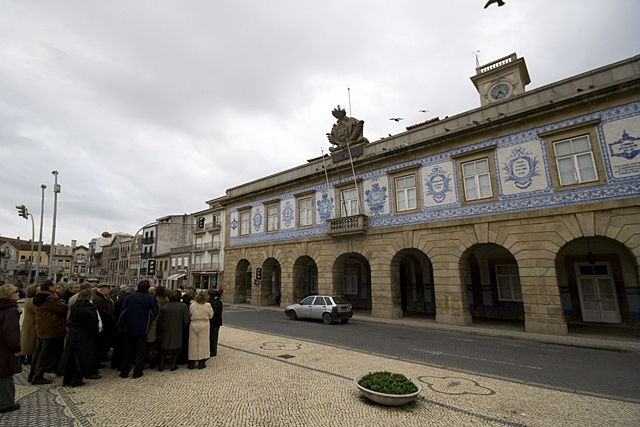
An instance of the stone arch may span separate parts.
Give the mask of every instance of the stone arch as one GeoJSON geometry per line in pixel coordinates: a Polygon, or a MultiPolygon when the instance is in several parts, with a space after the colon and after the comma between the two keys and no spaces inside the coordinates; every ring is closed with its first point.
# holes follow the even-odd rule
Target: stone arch
{"type": "Polygon", "coordinates": [[[398,251],[390,261],[392,299],[395,306],[399,303],[403,316],[423,316],[432,317],[436,314],[435,293],[433,282],[433,268],[429,259],[425,253],[415,248],[406,248],[398,251]]]}
{"type": "Polygon", "coordinates": [[[262,265],[262,275],[261,284],[256,291],[259,299],[258,305],[262,306],[269,305],[279,305],[279,297],[281,294],[281,267],[279,261],[275,258],[270,257],[265,260],[262,265]]]}
{"type": "Polygon", "coordinates": [[[518,263],[514,255],[506,247],[493,243],[477,243],[465,250],[460,258],[460,265],[463,282],[466,286],[470,313],[474,323],[483,323],[495,319],[514,321],[524,325],[525,314],[520,275],[518,263]]]}
{"type": "MultiPolygon", "coordinates": [[[[371,284],[371,268],[368,260],[361,254],[354,252],[340,254],[335,260],[332,269],[332,287],[328,293],[343,296],[356,308],[368,310],[372,309],[371,284]]],[[[322,289],[318,293],[325,293],[322,289]]]]}
{"type": "Polygon", "coordinates": [[[640,328],[640,293],[637,260],[633,250],[618,240],[608,237],[598,235],[573,239],[566,243],[557,253],[555,260],[555,268],[562,304],[563,313],[571,331],[579,331],[583,324],[600,324],[605,326],[621,325],[640,328]]]}
{"type": "Polygon", "coordinates": [[[251,297],[252,282],[251,263],[245,258],[239,260],[236,264],[234,276],[233,297],[233,303],[242,303],[249,302],[251,297]]]}
{"type": "Polygon", "coordinates": [[[292,282],[291,299],[290,303],[296,302],[309,295],[317,295],[319,291],[318,284],[318,267],[315,261],[312,257],[305,255],[298,257],[294,263],[292,275],[292,282]]]}

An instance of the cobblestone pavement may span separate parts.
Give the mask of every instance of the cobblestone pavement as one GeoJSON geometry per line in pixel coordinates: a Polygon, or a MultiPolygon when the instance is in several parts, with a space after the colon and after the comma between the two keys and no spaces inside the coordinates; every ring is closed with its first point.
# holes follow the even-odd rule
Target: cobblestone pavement
{"type": "Polygon", "coordinates": [[[51,385],[33,386],[26,382],[26,372],[16,376],[17,399],[23,406],[17,411],[0,415],[0,427],[97,426],[111,427],[186,426],[528,426],[640,426],[640,404],[575,394],[446,370],[294,339],[222,326],[218,356],[209,360],[204,370],[189,370],[184,366],[173,372],[147,369],[141,379],[120,379],[115,371],[103,368],[101,380],[87,380],[85,386],[74,388],[61,387],[61,378],[55,378],[51,385]],[[377,405],[362,397],[353,384],[353,378],[360,374],[381,370],[398,372],[419,381],[423,388],[418,400],[402,407],[390,408],[377,405]]]}

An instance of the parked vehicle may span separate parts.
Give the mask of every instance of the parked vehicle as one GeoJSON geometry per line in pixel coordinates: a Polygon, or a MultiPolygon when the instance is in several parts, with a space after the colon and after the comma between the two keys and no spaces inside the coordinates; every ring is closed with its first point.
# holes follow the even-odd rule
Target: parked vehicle
{"type": "Polygon", "coordinates": [[[330,324],[334,321],[340,321],[346,324],[353,315],[352,305],[345,298],[338,296],[308,296],[299,303],[287,306],[284,313],[292,320],[306,318],[322,320],[326,324],[330,324]]]}

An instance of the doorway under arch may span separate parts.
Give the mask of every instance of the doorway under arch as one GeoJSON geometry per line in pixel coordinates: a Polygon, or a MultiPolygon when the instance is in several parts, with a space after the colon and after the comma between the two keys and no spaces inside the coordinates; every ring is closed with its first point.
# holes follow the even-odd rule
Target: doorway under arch
{"type": "Polygon", "coordinates": [[[434,318],[436,313],[435,294],[433,283],[433,271],[431,263],[427,255],[423,252],[417,249],[410,248],[399,251],[393,258],[391,262],[392,280],[392,291],[396,296],[399,292],[400,300],[400,305],[402,310],[403,316],[419,316],[423,317],[434,318]]]}

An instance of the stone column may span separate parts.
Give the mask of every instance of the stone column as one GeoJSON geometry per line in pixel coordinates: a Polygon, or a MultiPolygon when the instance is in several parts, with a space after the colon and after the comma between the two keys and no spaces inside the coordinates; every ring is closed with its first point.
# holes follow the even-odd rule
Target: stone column
{"type": "Polygon", "coordinates": [[[530,333],[567,336],[568,330],[564,316],[556,272],[555,261],[550,257],[554,254],[540,250],[534,254],[529,250],[527,256],[523,257],[521,252],[517,257],[525,315],[525,330],[530,333]]]}
{"type": "Polygon", "coordinates": [[[463,272],[461,268],[459,255],[447,253],[442,253],[431,257],[433,269],[435,297],[436,299],[436,323],[460,326],[468,326],[472,324],[472,320],[469,307],[467,286],[463,279],[463,272]]]}
{"type": "Polygon", "coordinates": [[[371,263],[371,287],[372,309],[371,313],[372,317],[395,319],[404,317],[400,303],[400,295],[398,290],[394,291],[395,288],[392,286],[393,278],[397,275],[398,285],[396,288],[399,289],[399,272],[392,272],[389,267],[389,261],[383,264],[379,263],[371,263]]]}

